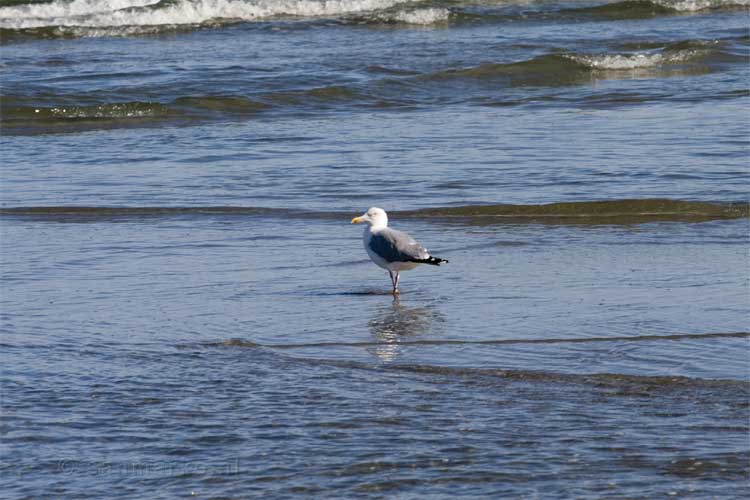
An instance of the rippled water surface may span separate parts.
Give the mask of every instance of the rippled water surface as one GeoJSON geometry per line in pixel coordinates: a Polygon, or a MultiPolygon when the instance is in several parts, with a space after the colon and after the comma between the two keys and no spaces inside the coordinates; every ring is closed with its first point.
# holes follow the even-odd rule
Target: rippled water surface
{"type": "Polygon", "coordinates": [[[332,498],[602,498],[737,498],[750,480],[750,369],[748,359],[750,277],[748,182],[748,4],[744,1],[479,1],[72,0],[10,1],[0,5],[0,104],[2,195],[0,206],[2,404],[0,454],[5,498],[332,498]],[[449,264],[403,272],[399,297],[391,295],[388,274],[370,262],[362,247],[361,228],[348,222],[373,204],[388,210],[392,226],[408,232],[449,264]]]}

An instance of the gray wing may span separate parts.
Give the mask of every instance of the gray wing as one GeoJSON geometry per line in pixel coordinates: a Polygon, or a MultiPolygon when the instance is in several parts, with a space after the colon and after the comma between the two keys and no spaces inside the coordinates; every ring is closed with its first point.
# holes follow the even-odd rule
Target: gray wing
{"type": "Polygon", "coordinates": [[[369,244],[370,249],[388,262],[407,262],[417,260],[423,260],[429,258],[429,254],[426,249],[418,243],[406,233],[388,228],[385,228],[372,235],[369,244]]]}

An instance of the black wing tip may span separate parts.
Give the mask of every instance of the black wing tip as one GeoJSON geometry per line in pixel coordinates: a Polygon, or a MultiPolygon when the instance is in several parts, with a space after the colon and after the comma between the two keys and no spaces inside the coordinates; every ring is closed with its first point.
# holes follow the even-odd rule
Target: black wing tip
{"type": "Polygon", "coordinates": [[[431,256],[426,259],[413,259],[412,261],[414,262],[432,265],[438,266],[442,263],[449,263],[449,260],[431,256]]]}

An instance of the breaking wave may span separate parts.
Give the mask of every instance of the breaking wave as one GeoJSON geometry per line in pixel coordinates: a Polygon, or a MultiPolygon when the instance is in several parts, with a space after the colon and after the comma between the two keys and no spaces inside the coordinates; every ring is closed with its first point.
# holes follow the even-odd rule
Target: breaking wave
{"type": "Polygon", "coordinates": [[[569,59],[592,69],[615,70],[628,70],[678,64],[689,62],[707,54],[707,50],[697,49],[687,49],[673,52],[645,52],[625,54],[603,55],[570,55],[564,56],[569,59]]]}
{"type": "Polygon", "coordinates": [[[652,0],[652,3],[657,6],[661,6],[670,9],[683,12],[694,12],[703,10],[736,7],[746,7],[750,6],[750,0],[652,0]]]}
{"type": "Polygon", "coordinates": [[[402,24],[413,25],[434,25],[448,22],[452,12],[446,8],[441,8],[429,7],[427,8],[405,9],[398,9],[374,14],[368,17],[354,18],[355,20],[359,19],[363,22],[368,23],[402,24]]]}
{"type": "Polygon", "coordinates": [[[251,1],[231,0],[109,0],[105,2],[94,0],[75,0],[68,2],[58,0],[50,3],[22,5],[0,9],[0,28],[17,30],[53,26],[61,27],[68,26],[95,28],[123,26],[138,26],[199,24],[214,20],[237,21],[250,21],[280,17],[310,17],[337,16],[361,12],[389,9],[399,4],[409,4],[409,0],[258,0],[251,1]]]}
{"type": "Polygon", "coordinates": [[[347,23],[371,24],[436,25],[448,23],[475,22],[483,19],[487,21],[514,21],[559,15],[565,17],[639,18],[674,13],[689,13],[715,9],[750,7],[750,0],[629,0],[582,7],[567,7],[558,5],[542,6],[520,14],[513,3],[524,5],[528,2],[483,2],[430,0],[184,0],[10,0],[0,10],[0,28],[4,39],[20,35],[45,38],[61,37],[136,36],[217,26],[241,22],[316,19],[320,18],[337,19],[347,23]]]}
{"type": "Polygon", "coordinates": [[[486,63],[479,66],[444,70],[419,77],[425,80],[439,80],[463,78],[478,80],[489,80],[505,79],[509,86],[549,86],[574,85],[590,81],[592,77],[602,79],[627,77],[632,73],[624,73],[628,70],[639,72],[635,76],[660,76],[699,74],[710,72],[711,57],[724,62],[735,59],[739,62],[744,60],[741,55],[733,58],[731,54],[723,52],[721,43],[717,41],[685,41],[646,51],[638,51],[619,53],[586,54],[582,53],[556,53],[543,55],[527,60],[509,63],[486,63]],[[689,66],[694,63],[708,63],[693,67],[689,66]]]}
{"type": "Polygon", "coordinates": [[[605,18],[616,19],[620,18],[625,19],[647,17],[652,17],[658,15],[666,15],[678,13],[692,13],[710,10],[744,8],[750,6],[750,0],[624,0],[624,1],[605,3],[598,5],[563,9],[563,12],[600,16],[605,18]]]}

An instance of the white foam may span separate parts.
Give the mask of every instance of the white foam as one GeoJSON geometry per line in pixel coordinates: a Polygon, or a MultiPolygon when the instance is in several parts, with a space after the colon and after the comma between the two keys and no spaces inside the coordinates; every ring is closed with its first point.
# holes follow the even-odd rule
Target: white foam
{"type": "MultiPolygon", "coordinates": [[[[164,34],[165,30],[165,25],[151,25],[149,26],[128,26],[106,27],[89,27],[67,26],[59,26],[54,28],[54,33],[60,37],[92,38],[107,37],[123,37],[164,34]]],[[[193,25],[166,25],[169,30],[177,30],[182,27],[193,25]]]]}
{"type": "Polygon", "coordinates": [[[420,9],[398,11],[393,15],[388,17],[387,20],[400,23],[416,25],[429,25],[443,23],[448,21],[451,12],[445,8],[424,8],[420,9]]]}
{"type": "MultiPolygon", "coordinates": [[[[162,105],[139,105],[135,103],[102,105],[93,107],[78,107],[62,108],[58,107],[49,109],[49,113],[53,116],[60,118],[76,119],[109,118],[136,118],[158,116],[166,113],[166,107],[162,105]]],[[[37,108],[35,112],[39,113],[41,111],[37,108]]]]}
{"type": "Polygon", "coordinates": [[[161,0],[109,0],[105,2],[98,0],[74,0],[70,1],[58,1],[50,3],[19,5],[11,7],[0,7],[0,16],[4,18],[20,18],[70,17],[95,13],[100,12],[108,12],[125,8],[138,7],[157,4],[161,0]]]}
{"type": "Polygon", "coordinates": [[[695,12],[703,10],[730,7],[746,7],[750,6],[750,0],[651,0],[655,4],[678,11],[685,12],[695,12]]]}
{"type": "Polygon", "coordinates": [[[383,10],[414,2],[416,0],[181,0],[155,7],[159,2],[152,0],[76,0],[69,2],[59,0],[52,3],[0,8],[0,27],[10,29],[75,26],[93,28],[104,28],[108,27],[198,24],[214,19],[227,19],[248,21],[281,16],[310,17],[333,16],[383,10]]]}
{"type": "Polygon", "coordinates": [[[670,64],[678,64],[690,60],[702,54],[702,51],[694,49],[687,49],[669,53],[645,53],[602,55],[566,55],[569,59],[593,69],[620,70],[625,70],[654,67],[670,64]]]}

